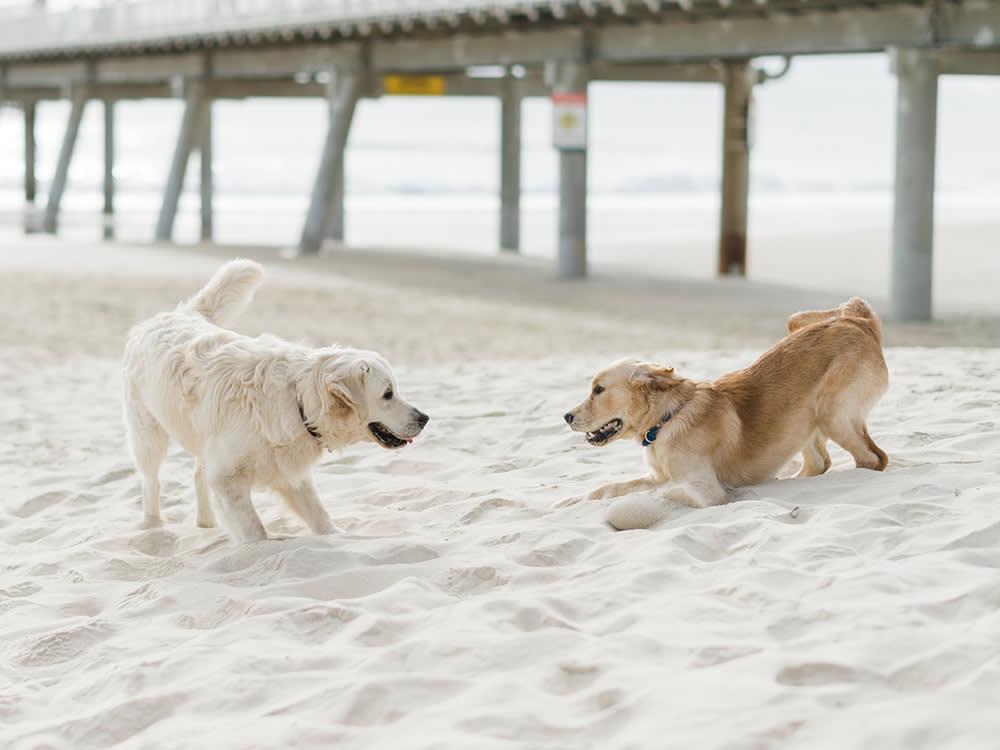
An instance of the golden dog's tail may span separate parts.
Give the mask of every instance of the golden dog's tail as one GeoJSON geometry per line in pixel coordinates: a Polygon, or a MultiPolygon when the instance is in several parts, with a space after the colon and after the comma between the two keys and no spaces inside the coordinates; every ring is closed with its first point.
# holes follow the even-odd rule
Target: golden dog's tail
{"type": "Polygon", "coordinates": [[[842,318],[851,318],[866,321],[873,335],[881,346],[882,339],[881,325],[874,311],[866,301],[855,296],[834,309],[822,311],[804,311],[795,313],[788,318],[786,323],[789,332],[794,332],[808,325],[818,322],[842,318]]]}
{"type": "Polygon", "coordinates": [[[191,298],[178,306],[178,311],[198,314],[216,325],[227,325],[247,308],[263,278],[263,269],[258,263],[245,259],[235,259],[219,268],[204,287],[191,298]]]}

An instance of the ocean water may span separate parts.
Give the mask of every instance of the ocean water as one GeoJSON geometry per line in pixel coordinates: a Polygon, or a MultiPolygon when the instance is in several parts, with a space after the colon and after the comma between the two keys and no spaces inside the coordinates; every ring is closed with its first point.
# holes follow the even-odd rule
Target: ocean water
{"type": "MultiPolygon", "coordinates": [[[[751,163],[750,234],[755,236],[888,227],[891,223],[896,86],[885,55],[796,58],[788,75],[758,87],[754,94],[751,163]]],[[[346,162],[346,240],[350,245],[431,248],[477,253],[496,252],[498,242],[499,102],[488,98],[385,97],[360,102],[350,136],[346,162]]],[[[722,102],[722,88],[718,85],[597,83],[589,87],[588,235],[592,259],[611,262],[626,247],[628,257],[672,243],[703,241],[708,247],[717,235],[722,102]]],[[[321,101],[251,99],[217,102],[213,109],[216,239],[222,243],[290,246],[297,242],[325,132],[327,110],[321,101]]],[[[937,220],[946,223],[991,223],[1000,218],[1000,78],[946,77],[940,80],[937,165],[937,220]]],[[[123,102],[116,108],[117,233],[122,240],[150,241],[181,115],[180,101],[123,102]]],[[[525,254],[550,258],[556,245],[557,152],[551,147],[550,106],[546,99],[527,99],[522,110],[522,249],[525,254]]],[[[99,237],[103,156],[103,113],[100,104],[90,103],[85,113],[63,204],[60,233],[70,237],[99,237]]],[[[23,136],[20,112],[0,108],[0,228],[20,226],[22,210],[23,136]]],[[[56,162],[68,110],[64,101],[41,104],[37,123],[39,206],[56,162]]],[[[194,242],[198,234],[197,157],[191,160],[174,235],[176,242],[194,242]]],[[[712,251],[695,260],[670,265],[675,272],[702,276],[715,272],[712,251]]],[[[756,64],[777,70],[777,61],[761,60],[756,64]]]]}

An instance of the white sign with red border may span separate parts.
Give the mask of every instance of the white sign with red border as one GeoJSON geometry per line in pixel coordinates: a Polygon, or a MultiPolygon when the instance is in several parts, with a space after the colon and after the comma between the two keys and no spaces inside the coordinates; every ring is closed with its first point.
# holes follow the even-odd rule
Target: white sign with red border
{"type": "Polygon", "coordinates": [[[567,150],[579,150],[587,148],[587,97],[586,92],[552,93],[551,98],[553,118],[553,146],[558,149],[567,150]]]}

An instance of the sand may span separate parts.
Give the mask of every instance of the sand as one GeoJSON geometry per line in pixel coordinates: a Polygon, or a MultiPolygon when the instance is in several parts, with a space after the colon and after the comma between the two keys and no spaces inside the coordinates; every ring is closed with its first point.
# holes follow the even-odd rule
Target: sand
{"type": "Polygon", "coordinates": [[[291,263],[270,250],[72,245],[48,238],[26,238],[0,248],[0,624],[0,747],[9,748],[482,748],[981,748],[996,744],[1000,682],[1000,356],[997,311],[916,326],[886,325],[891,388],[872,414],[869,430],[892,459],[885,474],[857,470],[838,448],[829,474],[734,490],[730,505],[704,510],[675,508],[651,531],[614,532],[604,521],[605,501],[553,510],[556,501],[644,471],[641,449],[633,443],[591,449],[560,417],[584,396],[592,372],[621,353],[666,360],[690,377],[709,379],[744,365],[782,334],[782,319],[793,310],[840,302],[837,294],[749,282],[678,282],[603,274],[584,282],[556,282],[548,265],[520,259],[460,259],[350,250],[291,263]],[[402,394],[433,417],[423,436],[402,452],[362,445],[325,457],[315,468],[317,486],[342,534],[316,538],[263,491],[255,502],[275,540],[239,546],[219,531],[195,528],[191,457],[173,449],[163,468],[165,526],[142,531],[138,479],[124,446],[118,361],[127,326],[190,295],[218,264],[234,254],[257,256],[268,267],[265,287],[237,327],[319,344],[334,341],[379,349],[394,363],[402,394]]]}

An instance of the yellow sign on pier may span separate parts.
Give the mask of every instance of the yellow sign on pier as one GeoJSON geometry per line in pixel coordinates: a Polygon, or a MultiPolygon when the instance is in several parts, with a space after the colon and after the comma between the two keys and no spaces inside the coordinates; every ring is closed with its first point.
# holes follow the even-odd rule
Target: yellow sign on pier
{"type": "Polygon", "coordinates": [[[385,95],[437,96],[442,96],[446,94],[446,81],[443,76],[431,75],[385,75],[382,81],[382,90],[385,95]]]}

